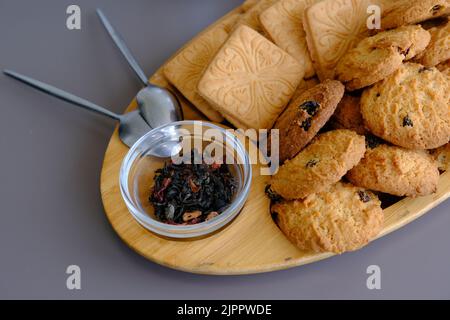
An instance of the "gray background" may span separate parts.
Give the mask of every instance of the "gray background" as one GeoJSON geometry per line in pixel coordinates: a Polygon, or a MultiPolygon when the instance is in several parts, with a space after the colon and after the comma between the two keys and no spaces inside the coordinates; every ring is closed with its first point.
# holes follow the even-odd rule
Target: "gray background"
{"type": "MultiPolygon", "coordinates": [[[[373,243],[363,250],[302,267],[260,275],[224,277],[202,276],[174,271],[154,264],[136,254],[120,241],[108,223],[103,210],[99,190],[99,177],[104,153],[114,126],[109,120],[71,107],[0,75],[0,298],[61,298],[66,299],[99,298],[190,299],[215,298],[258,299],[349,298],[450,298],[450,219],[448,202],[402,229],[373,243]],[[66,267],[75,263],[82,268],[82,291],[66,290],[66,267]],[[382,268],[382,290],[369,291],[366,287],[366,267],[373,263],[382,268]]],[[[56,85],[121,113],[139,89],[139,83],[105,33],[93,11],[101,6],[123,35],[146,71],[150,74],[175,50],[209,24],[240,3],[240,0],[70,0],[42,0],[38,1],[0,0],[0,68],[7,67],[56,85]],[[70,31],[65,28],[66,7],[74,2],[82,8],[82,31],[70,31]]]]}

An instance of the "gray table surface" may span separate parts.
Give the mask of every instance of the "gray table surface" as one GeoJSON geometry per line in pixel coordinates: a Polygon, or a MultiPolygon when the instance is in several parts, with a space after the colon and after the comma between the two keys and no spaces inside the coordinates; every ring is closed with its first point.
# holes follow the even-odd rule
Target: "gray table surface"
{"type": "MultiPolygon", "coordinates": [[[[331,299],[450,298],[450,219],[448,202],[400,230],[371,244],[365,249],[302,267],[259,275],[222,277],[194,275],[168,269],[150,262],[130,250],[114,233],[104,214],[99,189],[99,178],[104,153],[114,125],[111,121],[75,108],[39,93],[0,75],[0,298],[51,298],[74,299],[90,298],[179,299],[314,299],[318,298],[331,299]],[[66,267],[74,264],[81,267],[81,290],[67,290],[66,285],[66,267]],[[366,267],[377,264],[381,269],[381,290],[369,290],[366,286],[366,267]]],[[[209,24],[240,3],[240,0],[38,0],[0,0],[0,68],[10,68],[56,85],[121,113],[139,89],[139,83],[105,33],[95,14],[95,7],[102,7],[119,30],[149,75],[175,50],[209,24]],[[82,30],[70,32],[66,27],[66,7],[74,2],[82,9],[82,30]]]]}

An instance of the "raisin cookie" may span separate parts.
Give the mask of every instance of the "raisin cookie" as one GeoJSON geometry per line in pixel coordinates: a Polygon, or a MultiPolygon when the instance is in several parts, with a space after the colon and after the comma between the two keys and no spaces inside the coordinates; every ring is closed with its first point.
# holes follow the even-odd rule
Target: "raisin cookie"
{"type": "Polygon", "coordinates": [[[374,36],[364,39],[354,48],[347,52],[339,62],[336,68],[336,75],[338,80],[342,81],[345,85],[347,90],[351,91],[369,86],[385,78],[394,72],[401,66],[403,61],[411,59],[426,48],[430,41],[430,33],[420,26],[405,26],[397,29],[379,33],[374,36]]]}
{"type": "Polygon", "coordinates": [[[280,145],[280,163],[292,158],[306,146],[331,117],[335,110],[337,105],[344,95],[344,87],[340,82],[333,80],[327,80],[322,83],[307,90],[290,102],[287,108],[276,121],[273,129],[279,129],[280,145]]]}
{"type": "Polygon", "coordinates": [[[449,19],[445,25],[432,28],[429,31],[431,35],[431,40],[428,46],[425,51],[424,51],[416,57],[415,61],[423,65],[428,67],[435,66],[450,59],[450,21],[449,19]]]}
{"type": "Polygon", "coordinates": [[[450,0],[398,0],[392,3],[392,5],[388,5],[383,12],[381,23],[382,29],[390,29],[405,25],[418,23],[429,19],[449,15],[450,13],[450,0]]]}
{"type": "Polygon", "coordinates": [[[359,162],[364,155],[365,151],[365,138],[349,130],[334,130],[322,134],[318,136],[302,151],[294,158],[285,162],[279,169],[278,173],[272,177],[271,186],[271,190],[285,199],[290,200],[304,198],[313,193],[321,192],[333,184],[339,181],[345,174],[359,162]]]}
{"type": "Polygon", "coordinates": [[[341,253],[356,250],[364,246],[379,234],[382,229],[384,217],[380,202],[376,195],[361,188],[339,182],[325,191],[310,195],[305,200],[283,201],[272,206],[271,210],[275,217],[281,230],[297,247],[304,251],[341,253]]]}
{"type": "Polygon", "coordinates": [[[374,134],[396,145],[411,149],[432,149],[440,147],[449,141],[450,131],[450,110],[449,106],[450,94],[450,80],[435,68],[429,68],[413,63],[406,63],[392,75],[363,92],[361,100],[361,110],[366,127],[374,134]]]}
{"type": "Polygon", "coordinates": [[[356,132],[361,135],[365,135],[369,133],[367,129],[364,126],[364,124],[360,109],[360,97],[346,94],[338,105],[335,112],[332,117],[330,121],[331,126],[335,129],[348,129],[356,132]]]}
{"type": "Polygon", "coordinates": [[[381,145],[373,149],[369,149],[360,163],[347,173],[347,179],[354,184],[358,186],[398,196],[409,196],[414,197],[427,195],[436,192],[439,176],[439,172],[435,161],[426,151],[420,150],[411,150],[393,146],[381,145]]]}
{"type": "Polygon", "coordinates": [[[438,166],[439,170],[443,171],[447,171],[450,170],[450,143],[447,143],[447,144],[437,149],[431,150],[431,154],[436,161],[438,166]]]}

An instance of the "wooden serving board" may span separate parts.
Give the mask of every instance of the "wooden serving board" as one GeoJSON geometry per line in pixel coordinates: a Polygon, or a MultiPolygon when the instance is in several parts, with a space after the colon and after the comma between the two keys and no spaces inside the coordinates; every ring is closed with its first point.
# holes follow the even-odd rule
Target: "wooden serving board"
{"type": "MultiPolygon", "coordinates": [[[[171,268],[194,273],[224,275],[259,273],[289,268],[314,262],[333,256],[331,253],[316,254],[301,251],[291,244],[274,223],[269,212],[269,200],[263,193],[268,177],[259,175],[259,169],[254,165],[252,186],[248,200],[239,216],[224,229],[206,238],[191,240],[172,240],[155,235],[138,224],[130,214],[121,196],[119,185],[119,172],[122,161],[129,149],[120,141],[116,127],[106,152],[101,177],[101,194],[107,216],[114,229],[123,241],[138,253],[152,261],[171,268]]],[[[437,192],[432,195],[415,199],[407,198],[398,202],[384,210],[385,218],[385,226],[379,238],[404,226],[427,212],[450,196],[450,171],[441,176],[437,192]]],[[[186,119],[194,119],[205,120],[201,114],[181,96],[179,96],[186,119]]],[[[167,82],[159,69],[150,80],[156,84],[174,90],[167,82]]],[[[207,30],[230,20],[240,12],[241,8],[237,8],[211,26],[207,30]]],[[[134,100],[126,111],[137,108],[134,100]]]]}

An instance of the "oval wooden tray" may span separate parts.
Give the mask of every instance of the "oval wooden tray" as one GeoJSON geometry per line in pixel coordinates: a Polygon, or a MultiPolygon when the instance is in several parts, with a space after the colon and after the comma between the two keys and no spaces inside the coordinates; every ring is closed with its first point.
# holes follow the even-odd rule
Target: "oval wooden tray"
{"type": "MultiPolygon", "coordinates": [[[[226,228],[207,238],[185,241],[165,239],[149,232],[138,224],[129,213],[121,196],[119,186],[119,172],[122,161],[129,149],[121,143],[116,128],[106,152],[101,177],[101,194],[106,214],[114,229],[123,241],[138,253],[152,261],[171,268],[194,273],[223,275],[259,273],[289,268],[321,260],[332,256],[332,253],[316,254],[300,251],[287,240],[272,220],[269,211],[269,202],[264,193],[264,189],[267,177],[258,175],[259,169],[254,166],[254,177],[249,198],[240,215],[226,228]]],[[[413,199],[407,198],[385,209],[385,225],[380,237],[396,230],[421,216],[450,196],[450,171],[441,176],[437,193],[429,196],[413,199]]],[[[200,113],[179,95],[186,119],[204,119],[200,113]]],[[[172,89],[159,71],[150,79],[153,83],[172,89]]],[[[211,26],[207,30],[222,23],[226,23],[239,13],[241,9],[237,8],[211,26]]],[[[137,108],[134,100],[127,109],[129,111],[137,108]]]]}

